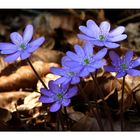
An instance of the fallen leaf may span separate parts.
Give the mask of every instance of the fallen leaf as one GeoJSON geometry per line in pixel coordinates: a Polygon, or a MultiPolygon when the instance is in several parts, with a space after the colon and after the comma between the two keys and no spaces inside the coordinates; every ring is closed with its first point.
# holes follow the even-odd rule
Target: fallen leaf
{"type": "MultiPolygon", "coordinates": [[[[6,76],[1,76],[0,79],[0,91],[7,91],[14,90],[22,88],[31,88],[36,87],[36,84],[38,80],[36,76],[33,71],[29,65],[25,65],[27,66],[23,66],[18,69],[17,69],[15,73],[11,73],[10,75],[6,76]]],[[[42,77],[48,73],[50,72],[50,67],[54,66],[54,67],[59,65],[55,63],[46,63],[41,61],[37,61],[33,63],[33,65],[36,70],[41,77],[42,77]]]]}

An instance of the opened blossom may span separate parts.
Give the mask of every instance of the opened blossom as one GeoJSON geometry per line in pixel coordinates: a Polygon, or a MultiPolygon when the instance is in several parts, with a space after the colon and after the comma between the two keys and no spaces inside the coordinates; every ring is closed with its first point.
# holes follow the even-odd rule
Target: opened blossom
{"type": "Polygon", "coordinates": [[[54,81],[56,82],[54,83],[59,84],[63,84],[61,83],[65,84],[69,83],[74,84],[76,84],[80,82],[80,77],[79,79],[78,73],[72,70],[68,67],[65,67],[65,66],[61,68],[52,67],[51,70],[51,72],[57,75],[62,76],[54,81]]]}
{"type": "Polygon", "coordinates": [[[82,33],[83,34],[78,34],[78,38],[79,38],[83,40],[88,41],[93,44],[97,46],[106,46],[108,48],[116,48],[120,46],[120,45],[115,42],[121,41],[127,38],[127,35],[122,33],[125,31],[125,27],[121,26],[119,26],[113,30],[111,32],[110,29],[110,23],[106,21],[100,22],[102,23],[98,26],[93,20],[88,20],[86,23],[87,26],[79,26],[79,28],[82,33]]]}
{"type": "Polygon", "coordinates": [[[95,72],[97,68],[98,69],[102,67],[106,64],[106,62],[103,58],[106,54],[107,53],[107,49],[105,48],[101,49],[101,50],[94,54],[93,50],[93,46],[89,43],[87,43],[82,47],[78,45],[75,45],[74,47],[75,53],[70,51],[69,51],[65,54],[67,55],[63,57],[63,61],[64,61],[63,63],[73,71],[77,72],[80,77],[83,77],[88,76],[91,72],[95,72]]]}
{"type": "Polygon", "coordinates": [[[0,43],[0,53],[5,55],[7,56],[3,59],[7,62],[11,62],[14,61],[20,57],[22,61],[23,60],[29,57],[30,57],[31,53],[35,51],[36,51],[37,48],[42,45],[45,40],[45,38],[44,37],[40,37],[32,41],[31,40],[33,36],[33,26],[29,24],[30,25],[27,25],[24,31],[23,36],[21,36],[18,32],[14,32],[10,34],[10,38],[12,42],[13,43],[0,43]]]}
{"type": "Polygon", "coordinates": [[[47,90],[46,88],[41,88],[41,90],[40,90],[42,94],[42,95],[39,99],[40,102],[45,103],[52,103],[52,105],[50,107],[50,112],[57,112],[61,107],[62,106],[67,106],[71,103],[71,99],[70,98],[76,95],[78,91],[78,90],[77,86],[72,86],[74,87],[69,88],[69,84],[59,84],[61,85],[55,84],[56,83],[52,80],[50,81],[49,82],[47,90]]]}
{"type": "Polygon", "coordinates": [[[133,61],[132,57],[133,59],[133,52],[132,50],[128,50],[124,56],[120,57],[113,51],[112,50],[109,54],[112,61],[112,66],[106,66],[104,67],[106,71],[111,72],[116,72],[117,74],[116,73],[116,78],[119,78],[125,76],[127,74],[131,75],[132,76],[136,76],[140,75],[140,70],[133,69],[136,68],[134,67],[140,66],[140,58],[134,59],[133,61]]]}

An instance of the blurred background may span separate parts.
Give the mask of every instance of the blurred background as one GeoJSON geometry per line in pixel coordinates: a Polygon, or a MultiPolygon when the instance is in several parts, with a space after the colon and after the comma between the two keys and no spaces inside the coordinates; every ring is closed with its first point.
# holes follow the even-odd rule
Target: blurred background
{"type": "MultiPolygon", "coordinates": [[[[22,33],[27,24],[33,24],[34,28],[34,34],[33,38],[36,38],[40,36],[44,36],[46,40],[45,43],[32,54],[31,59],[36,69],[46,83],[52,79],[58,78],[49,71],[51,66],[61,67],[61,59],[69,49],[73,52],[73,47],[76,43],[82,45],[84,42],[77,38],[77,34],[81,31],[77,28],[81,25],[85,25],[87,20],[90,19],[94,20],[98,24],[105,20],[110,21],[112,29],[120,25],[126,26],[126,33],[129,37],[120,43],[120,48],[115,50],[121,55],[130,48],[134,50],[136,56],[140,56],[140,9],[0,9],[0,42],[10,42],[10,32],[17,32],[22,33]]],[[[56,126],[55,119],[55,115],[49,113],[48,105],[43,105],[38,100],[40,93],[36,92],[42,87],[41,83],[37,80],[33,72],[27,64],[26,60],[21,62],[20,60],[10,63],[3,62],[3,56],[0,56],[0,130],[15,131],[54,131],[56,126]]],[[[127,77],[126,82],[125,108],[126,114],[127,130],[140,130],[140,94],[139,89],[136,88],[133,95],[132,89],[139,84],[140,79],[139,75],[137,78],[127,77]]],[[[71,130],[75,131],[79,130],[86,131],[98,131],[98,128],[94,118],[87,113],[87,106],[83,104],[83,98],[79,95],[72,99],[72,107],[68,108],[68,113],[71,124],[71,130]]],[[[115,79],[113,75],[102,72],[99,72],[98,78],[100,85],[103,89],[106,99],[114,117],[115,130],[119,130],[118,114],[120,98],[121,84],[121,80],[115,79]]],[[[92,86],[90,77],[82,81],[82,85],[88,96],[91,100],[93,97],[93,91],[97,91],[96,87],[92,86]]],[[[109,128],[105,119],[104,121],[107,131],[109,128]]]]}

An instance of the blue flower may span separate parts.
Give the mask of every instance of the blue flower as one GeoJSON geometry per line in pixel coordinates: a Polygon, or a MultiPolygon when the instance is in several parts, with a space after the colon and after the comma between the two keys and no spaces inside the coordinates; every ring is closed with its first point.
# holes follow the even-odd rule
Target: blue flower
{"type": "Polygon", "coordinates": [[[74,53],[70,51],[69,51],[65,54],[67,55],[63,57],[63,64],[64,62],[65,66],[70,67],[71,70],[77,72],[80,77],[84,77],[89,75],[91,72],[95,72],[95,70],[100,68],[105,65],[106,61],[102,59],[106,54],[108,49],[104,48],[95,54],[93,54],[93,48],[91,44],[90,43],[86,43],[83,48],[81,46],[77,45],[74,46],[74,48],[76,53],[74,53]]]}
{"type": "Polygon", "coordinates": [[[14,32],[10,34],[10,38],[12,42],[13,43],[0,43],[0,52],[1,54],[5,54],[9,56],[6,56],[4,60],[7,62],[11,62],[14,61],[20,57],[22,61],[23,60],[29,57],[30,57],[31,53],[35,51],[38,47],[42,45],[45,40],[45,38],[44,37],[40,37],[31,42],[29,41],[32,39],[33,33],[33,26],[29,24],[30,25],[27,25],[24,31],[23,36],[23,38],[18,32],[14,32]]]}
{"type": "Polygon", "coordinates": [[[56,74],[57,75],[62,76],[54,81],[56,82],[54,83],[59,84],[63,84],[61,83],[65,84],[69,83],[74,84],[76,84],[80,82],[80,77],[79,79],[78,73],[70,69],[69,67],[64,66],[61,68],[51,67],[51,69],[50,69],[52,73],[56,74]]]}
{"type": "Polygon", "coordinates": [[[140,58],[138,58],[134,60],[132,60],[133,55],[133,51],[131,50],[130,50],[126,52],[125,56],[121,57],[120,57],[113,51],[112,50],[109,54],[112,61],[112,66],[106,66],[104,67],[106,71],[112,72],[116,72],[117,73],[116,78],[119,78],[125,76],[127,74],[131,75],[132,76],[136,76],[140,75],[140,70],[135,70],[134,68],[140,65],[140,58]]]}
{"type": "Polygon", "coordinates": [[[126,34],[122,34],[125,30],[126,29],[122,26],[120,26],[110,32],[109,33],[110,29],[110,23],[106,21],[104,21],[99,25],[101,26],[97,26],[97,24],[92,20],[88,20],[86,24],[88,26],[79,26],[80,31],[84,34],[78,34],[78,37],[83,40],[89,41],[93,44],[97,46],[106,46],[108,48],[115,48],[119,47],[119,44],[113,42],[116,42],[121,41],[127,38],[127,35],[126,34]]]}
{"type": "Polygon", "coordinates": [[[78,91],[78,90],[77,86],[72,86],[74,87],[69,88],[69,84],[59,84],[61,85],[55,84],[53,80],[51,80],[50,82],[49,80],[48,89],[44,88],[40,88],[42,89],[40,90],[43,95],[39,98],[39,101],[43,103],[53,103],[50,107],[50,111],[53,112],[55,112],[59,110],[61,106],[68,106],[70,104],[71,100],[70,98],[76,95],[78,91]]]}

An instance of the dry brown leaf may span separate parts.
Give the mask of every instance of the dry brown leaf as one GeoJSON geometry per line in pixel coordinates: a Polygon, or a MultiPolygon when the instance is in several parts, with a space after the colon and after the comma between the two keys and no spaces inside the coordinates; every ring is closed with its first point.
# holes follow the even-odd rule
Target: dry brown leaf
{"type": "MultiPolygon", "coordinates": [[[[115,93],[116,90],[118,95],[116,101],[118,100],[119,104],[121,100],[122,88],[122,79],[118,79],[116,78],[112,75],[108,73],[106,73],[100,77],[97,78],[98,80],[99,85],[102,90],[104,94],[104,99],[107,100],[111,95],[115,93]]],[[[96,87],[94,83],[91,79],[92,78],[88,78],[91,80],[89,81],[87,81],[85,86],[84,89],[84,90],[88,96],[90,100],[93,100],[94,99],[94,95],[96,92],[98,96],[99,91],[97,87],[96,87]]],[[[127,83],[125,85],[124,102],[124,110],[126,110],[132,105],[133,101],[133,97],[131,93],[131,89],[129,87],[127,83]]],[[[97,102],[100,103],[102,101],[99,97],[97,102]]]]}
{"type": "MultiPolygon", "coordinates": [[[[7,91],[23,88],[27,88],[36,87],[37,80],[38,80],[30,66],[23,66],[21,67],[14,73],[8,76],[1,76],[0,79],[0,91],[7,91]]],[[[46,63],[41,61],[37,61],[33,63],[34,66],[39,75],[42,77],[48,73],[50,72],[50,67],[54,66],[54,67],[56,66],[57,68],[58,64],[54,63],[46,63]]]]}
{"type": "Polygon", "coordinates": [[[1,92],[0,95],[0,107],[8,110],[11,112],[16,111],[16,105],[18,104],[18,100],[21,99],[23,99],[27,96],[31,94],[31,92],[24,92],[18,91],[14,91],[12,92],[1,92]]]}
{"type": "Polygon", "coordinates": [[[40,60],[44,62],[50,63],[51,62],[56,63],[60,63],[61,61],[61,59],[64,55],[64,53],[59,51],[48,49],[47,45],[46,47],[45,45],[46,48],[40,48],[42,47],[38,48],[38,50],[34,52],[31,58],[31,59],[34,63],[34,60],[40,60]]]}
{"type": "Polygon", "coordinates": [[[12,117],[12,116],[10,112],[11,111],[6,110],[8,109],[0,108],[0,121],[4,121],[5,122],[9,121],[12,117]]]}
{"type": "Polygon", "coordinates": [[[25,96],[24,103],[18,106],[17,105],[17,110],[21,111],[24,110],[30,110],[36,107],[41,107],[42,105],[41,101],[40,103],[39,101],[40,93],[34,92],[30,94],[26,97],[25,96]]]}
{"type": "Polygon", "coordinates": [[[95,118],[92,118],[88,116],[84,116],[84,117],[80,119],[77,123],[74,123],[73,127],[72,125],[72,130],[77,131],[99,131],[100,130],[96,120],[95,118]]]}
{"type": "Polygon", "coordinates": [[[44,13],[46,14],[41,14],[37,17],[35,18],[34,23],[36,27],[40,27],[41,24],[45,26],[46,30],[53,30],[59,28],[65,29],[68,30],[73,30],[75,25],[75,23],[80,22],[79,18],[75,17],[71,15],[61,15],[63,14],[59,15],[61,14],[57,15],[54,15],[50,13],[44,13]]]}
{"type": "MultiPolygon", "coordinates": [[[[102,75],[103,76],[97,78],[99,85],[103,92],[105,97],[109,95],[109,93],[113,93],[111,92],[115,90],[115,89],[119,91],[121,89],[121,85],[119,81],[115,78],[109,74],[106,74],[102,75]]],[[[91,100],[94,98],[94,93],[99,93],[99,91],[97,87],[96,87],[94,82],[91,77],[87,80],[86,79],[86,84],[84,88],[84,90],[91,100]]]]}
{"type": "MultiPolygon", "coordinates": [[[[124,95],[124,102],[123,107],[125,112],[130,106],[131,106],[134,100],[133,101],[133,97],[132,93],[133,83],[131,83],[129,78],[128,77],[130,76],[126,76],[125,86],[124,95]]],[[[120,84],[120,88],[117,90],[118,94],[118,102],[121,103],[122,89],[122,82],[123,82],[122,78],[118,78],[120,79],[117,79],[120,84]]],[[[112,73],[112,77],[114,74],[115,73],[112,73]]],[[[120,113],[120,110],[119,111],[120,113]]]]}

